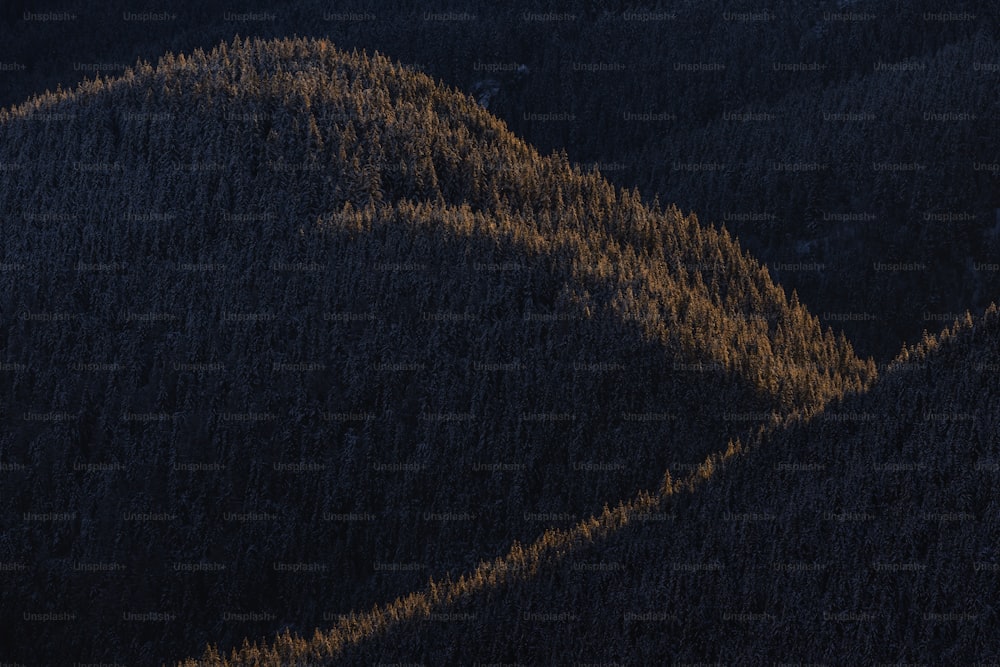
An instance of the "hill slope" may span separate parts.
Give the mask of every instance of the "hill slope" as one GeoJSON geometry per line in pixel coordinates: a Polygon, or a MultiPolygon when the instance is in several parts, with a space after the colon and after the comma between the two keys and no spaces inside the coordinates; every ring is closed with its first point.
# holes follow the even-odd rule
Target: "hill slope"
{"type": "MultiPolygon", "coordinates": [[[[995,633],[999,562],[996,477],[1000,455],[997,421],[999,413],[1000,313],[995,306],[973,323],[971,318],[903,353],[868,394],[851,397],[812,419],[791,423],[740,456],[715,458],[692,494],[682,486],[615,519],[612,530],[584,529],[560,551],[532,546],[506,557],[511,575],[465,593],[447,583],[386,609],[408,612],[406,621],[370,624],[352,636],[348,622],[301,645],[287,639],[274,644],[288,656],[315,655],[314,664],[359,664],[366,659],[461,663],[490,660],[524,664],[711,662],[759,664],[796,661],[830,664],[910,663],[982,664],[997,659],[1000,649],[995,633]]],[[[228,661],[211,652],[204,664],[241,665],[255,650],[250,648],[228,661]]],[[[264,650],[259,664],[270,664],[264,650]]]]}
{"type": "Polygon", "coordinates": [[[674,210],[651,210],[597,176],[571,168],[564,154],[543,158],[470,99],[378,57],[346,55],[322,40],[242,41],[149,64],[0,112],[0,222],[5,240],[0,295],[0,407],[10,426],[0,437],[5,476],[3,558],[14,567],[0,597],[2,641],[20,661],[94,660],[151,663],[197,652],[209,640],[228,646],[281,629],[323,626],[332,617],[415,588],[431,576],[464,568],[618,500],[661,485],[665,471],[688,465],[777,417],[819,410],[826,401],[867,386],[875,372],[777,285],[727,236],[674,210]]]}
{"type": "Polygon", "coordinates": [[[546,151],[565,147],[573,161],[596,165],[615,182],[699,213],[703,221],[726,224],[762,262],[785,267],[775,279],[798,292],[816,313],[859,314],[858,319],[829,319],[835,329],[844,330],[860,352],[888,362],[904,341],[917,341],[924,328],[935,331],[967,308],[979,310],[1000,295],[1000,273],[992,259],[1000,249],[996,213],[1000,206],[996,154],[1000,113],[994,93],[1000,71],[1000,15],[976,0],[958,0],[944,7],[936,0],[781,0],[762,7],[722,0],[635,4],[624,2],[548,2],[543,10],[535,1],[449,3],[384,0],[375,5],[345,2],[332,9],[326,0],[282,0],[246,13],[214,0],[176,0],[169,10],[138,11],[133,0],[108,0],[97,7],[85,0],[65,0],[49,13],[25,0],[9,0],[0,11],[0,105],[10,105],[49,88],[73,84],[96,71],[118,75],[138,58],[153,60],[168,51],[189,53],[241,35],[265,38],[298,35],[326,38],[344,48],[376,49],[477,96],[519,136],[546,151]],[[874,272],[875,263],[923,265],[919,270],[874,272]],[[918,163],[916,170],[883,166],[918,163]]]}

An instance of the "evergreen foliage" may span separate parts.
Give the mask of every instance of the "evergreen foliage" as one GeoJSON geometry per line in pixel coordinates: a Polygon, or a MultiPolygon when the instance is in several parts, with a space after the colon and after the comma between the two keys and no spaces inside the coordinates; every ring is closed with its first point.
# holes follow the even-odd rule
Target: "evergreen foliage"
{"type": "Polygon", "coordinates": [[[657,490],[667,470],[675,473],[768,424],[821,410],[827,402],[870,386],[876,370],[785,292],[729,235],[670,208],[644,206],[638,194],[571,165],[565,152],[542,157],[470,98],[384,58],[343,53],[321,39],[241,40],[178,55],[42,96],[0,112],[0,164],[0,205],[5,271],[0,272],[0,339],[2,343],[0,460],[5,462],[3,560],[31,565],[9,578],[0,594],[0,640],[15,660],[44,663],[72,653],[80,660],[150,664],[196,654],[211,641],[227,650],[285,627],[305,634],[339,615],[388,599],[536,539],[548,527],[566,527],[641,489],[657,490]],[[72,623],[33,623],[24,614],[76,613],[72,623]],[[127,615],[156,612],[173,618],[139,623],[127,615]],[[113,573],[78,569],[94,563],[117,564],[113,573]]]}
{"type": "Polygon", "coordinates": [[[997,164],[998,11],[977,0],[829,0],[769,2],[766,8],[721,0],[660,3],[488,2],[424,2],[330,3],[318,0],[283,0],[249,12],[210,0],[175,0],[170,7],[141,12],[132,0],[63,0],[57,13],[72,20],[35,20],[40,8],[21,1],[7,2],[0,14],[0,105],[16,104],[32,94],[93,75],[93,67],[115,76],[137,59],[210,48],[237,35],[268,38],[298,35],[327,38],[342,48],[376,50],[477,96],[519,136],[546,153],[563,148],[575,163],[597,166],[611,181],[699,214],[705,223],[725,226],[773,272],[773,277],[849,337],[860,354],[888,362],[903,342],[916,343],[925,328],[936,331],[956,312],[981,310],[1000,295],[997,164]],[[875,270],[876,264],[921,266],[918,270],[875,270]],[[913,170],[885,169],[881,164],[921,164],[913,170]]]}

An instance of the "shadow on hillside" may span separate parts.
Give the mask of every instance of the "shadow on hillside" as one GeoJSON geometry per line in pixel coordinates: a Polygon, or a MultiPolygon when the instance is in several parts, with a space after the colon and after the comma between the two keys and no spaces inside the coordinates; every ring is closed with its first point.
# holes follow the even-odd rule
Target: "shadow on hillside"
{"type": "Polygon", "coordinates": [[[149,663],[199,653],[208,641],[230,647],[288,626],[301,630],[328,625],[336,615],[405,593],[448,571],[461,573],[519,541],[530,542],[549,526],[568,526],[641,489],[657,490],[668,467],[679,474],[754,425],[745,415],[765,415],[775,406],[742,379],[676,356],[594,297],[608,286],[574,284],[563,261],[478,232],[461,236],[430,219],[415,223],[392,218],[363,233],[328,227],[271,235],[272,247],[220,243],[231,254],[195,260],[215,268],[183,266],[196,258],[151,253],[150,240],[173,235],[175,222],[155,222],[156,234],[138,233],[125,222],[106,223],[122,262],[118,270],[45,270],[11,297],[19,310],[1,325],[8,357],[25,368],[0,376],[5,413],[13,417],[3,440],[3,459],[17,467],[5,477],[5,560],[27,565],[10,576],[2,594],[4,644],[18,661],[54,660],[70,647],[83,660],[149,663]],[[26,620],[22,613],[72,613],[74,619],[51,624],[26,620]],[[39,318],[46,313],[73,313],[69,319],[39,318]]]}

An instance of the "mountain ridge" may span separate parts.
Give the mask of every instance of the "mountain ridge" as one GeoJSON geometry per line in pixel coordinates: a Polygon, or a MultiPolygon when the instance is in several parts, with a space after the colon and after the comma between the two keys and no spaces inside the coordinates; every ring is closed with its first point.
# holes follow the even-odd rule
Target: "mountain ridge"
{"type": "Polygon", "coordinates": [[[0,443],[14,492],[3,499],[9,561],[38,563],[3,592],[5,639],[23,660],[46,660],[67,650],[99,660],[165,661],[213,641],[232,646],[287,626],[301,627],[413,590],[430,575],[461,570],[510,547],[662,482],[665,471],[699,463],[731,438],[868,386],[877,372],[781,288],[731,237],[671,208],[650,210],[637,195],[570,165],[564,153],[542,158],[472,100],[382,58],[342,53],[323,41],[245,39],[82,84],[0,113],[0,161],[18,167],[0,173],[0,215],[9,270],[0,274],[0,331],[10,370],[0,377],[3,412],[15,419],[0,443]],[[91,612],[41,643],[41,629],[9,614],[36,613],[43,581],[51,604],[120,613],[173,616],[137,632],[129,619],[101,625],[91,612]],[[117,578],[72,569],[79,563],[115,563],[117,578]],[[170,589],[159,588],[145,573],[171,573],[170,589]],[[71,514],[53,526],[23,518],[71,514]]]}
{"type": "Polygon", "coordinates": [[[564,533],[555,532],[456,579],[446,579],[366,613],[347,616],[334,627],[302,638],[286,634],[264,644],[248,644],[228,654],[210,646],[201,658],[178,665],[294,664],[305,655],[315,664],[352,664],[366,659],[441,661],[500,659],[515,663],[589,661],[781,660],[790,656],[848,665],[864,661],[984,660],[996,654],[987,630],[997,613],[988,603],[997,569],[994,475],[1000,450],[995,428],[997,395],[980,387],[996,387],[1000,312],[994,304],[982,316],[961,318],[943,332],[903,351],[869,394],[847,397],[811,419],[794,419],[746,447],[734,442],[679,482],[668,479],[659,495],[642,495],[564,533]],[[889,415],[886,407],[902,402],[906,413],[889,415]],[[925,401],[936,406],[930,416],[920,406],[925,401]],[[737,553],[724,548],[736,544],[745,548],[737,553]],[[911,437],[917,423],[926,433],[911,437]]]}

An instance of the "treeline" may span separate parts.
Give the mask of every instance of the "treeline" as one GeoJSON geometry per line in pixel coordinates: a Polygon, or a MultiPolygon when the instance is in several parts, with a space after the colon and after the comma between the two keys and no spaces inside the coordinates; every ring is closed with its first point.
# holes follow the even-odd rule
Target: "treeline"
{"type": "Polygon", "coordinates": [[[775,280],[789,290],[795,289],[824,321],[844,329],[860,350],[887,360],[898,351],[900,341],[919,342],[923,330],[937,331],[967,308],[981,312],[1000,292],[1000,186],[995,135],[1000,111],[993,93],[999,74],[987,64],[1000,62],[1000,43],[981,32],[924,58],[904,61],[821,89],[796,91],[773,103],[763,103],[731,112],[681,137],[669,136],[630,154],[649,174],[638,180],[644,191],[687,193],[674,199],[686,201],[702,218],[723,224],[756,256],[765,260],[775,280]]]}
{"type": "Polygon", "coordinates": [[[4,562],[13,564],[0,597],[2,644],[21,662],[79,659],[149,664],[197,653],[210,641],[228,648],[286,627],[304,633],[343,614],[416,588],[429,576],[455,572],[636,492],[660,487],[666,470],[683,470],[734,438],[789,415],[814,413],[828,401],[869,386],[876,370],[782,290],[729,236],[671,208],[645,207],[638,195],[570,165],[565,153],[543,158],[476,103],[382,57],[347,55],[323,40],[233,41],[208,53],[197,51],[40,97],[0,114],[0,222],[5,241],[0,276],[1,363],[4,562]]]}
{"type": "Polygon", "coordinates": [[[765,9],[722,1],[671,3],[492,3],[431,4],[396,1],[371,6],[285,1],[260,11],[236,11],[228,4],[179,2],[169,11],[139,11],[127,0],[112,0],[97,8],[71,1],[49,16],[21,3],[10,3],[7,23],[0,23],[0,42],[7,45],[0,104],[16,104],[29,95],[99,73],[116,75],[137,59],[213,46],[236,36],[282,37],[293,34],[328,38],[342,48],[377,50],[479,98],[518,135],[544,151],[563,148],[574,162],[598,167],[611,181],[699,214],[705,221],[729,226],[768,266],[823,265],[823,270],[781,271],[780,281],[818,312],[849,316],[829,321],[848,333],[862,352],[888,362],[904,340],[918,341],[924,327],[934,332],[947,320],[926,317],[982,308],[997,295],[999,271],[976,269],[982,256],[996,251],[996,146],[997,14],[970,0],[943,7],[936,1],[780,2],[765,9]],[[875,264],[926,264],[926,270],[870,275],[875,264]],[[872,163],[924,163],[920,170],[874,169],[872,163]],[[868,120],[836,120],[839,114],[855,114],[868,120]]]}
{"type": "Polygon", "coordinates": [[[992,305],[982,318],[965,317],[943,333],[904,350],[870,392],[836,402],[811,420],[792,421],[751,447],[710,458],[689,484],[674,484],[657,498],[645,497],[522,547],[516,544],[504,558],[434,584],[384,606],[362,611],[315,635],[288,635],[232,653],[210,649],[193,665],[287,665],[304,658],[323,665],[410,661],[428,664],[500,661],[525,664],[708,662],[779,663],[799,660],[826,664],[929,663],[977,664],[995,657],[999,563],[996,478],[1000,461],[996,400],[1000,365],[1000,312],[992,305]]]}

